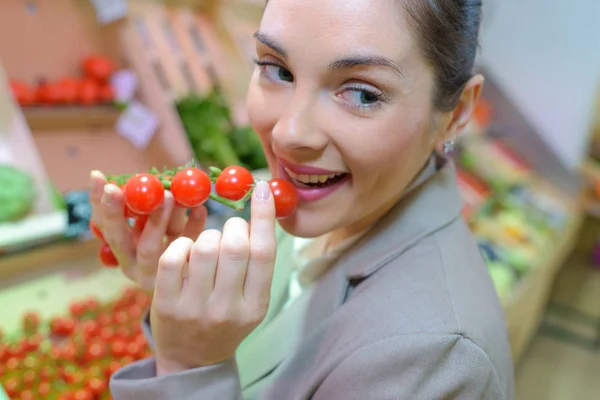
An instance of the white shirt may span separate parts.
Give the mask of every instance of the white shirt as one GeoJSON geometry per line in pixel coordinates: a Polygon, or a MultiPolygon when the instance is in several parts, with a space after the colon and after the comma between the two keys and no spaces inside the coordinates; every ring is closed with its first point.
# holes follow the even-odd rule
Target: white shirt
{"type": "Polygon", "coordinates": [[[321,277],[327,270],[343,253],[346,250],[363,236],[369,230],[365,230],[345,240],[336,246],[327,250],[329,234],[324,235],[316,238],[301,238],[295,237],[293,240],[293,247],[291,257],[293,268],[290,279],[288,293],[288,298],[283,308],[285,309],[309,287],[321,277]]]}

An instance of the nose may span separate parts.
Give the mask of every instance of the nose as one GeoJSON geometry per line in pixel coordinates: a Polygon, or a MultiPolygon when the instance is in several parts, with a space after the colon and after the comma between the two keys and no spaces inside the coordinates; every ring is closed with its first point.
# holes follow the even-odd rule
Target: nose
{"type": "Polygon", "coordinates": [[[272,139],[275,145],[281,150],[286,153],[303,152],[320,152],[328,145],[328,136],[319,128],[318,117],[318,111],[317,100],[309,94],[303,93],[297,89],[288,104],[284,105],[282,114],[272,130],[272,139]]]}

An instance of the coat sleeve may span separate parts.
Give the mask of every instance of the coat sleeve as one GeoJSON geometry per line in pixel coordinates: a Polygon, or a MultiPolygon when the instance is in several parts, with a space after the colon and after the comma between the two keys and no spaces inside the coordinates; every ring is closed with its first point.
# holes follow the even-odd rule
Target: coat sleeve
{"type": "Polygon", "coordinates": [[[421,334],[389,337],[358,348],[346,357],[331,372],[317,389],[311,400],[382,400],[395,399],[428,400],[438,399],[451,400],[512,400],[512,381],[503,383],[487,354],[471,340],[458,335],[436,335],[421,334]]]}
{"type": "MultiPolygon", "coordinates": [[[[168,399],[187,400],[219,399],[228,400],[236,400],[241,399],[241,390],[239,376],[236,364],[233,359],[223,363],[211,366],[193,369],[179,373],[157,377],[155,359],[151,358],[135,362],[120,369],[110,378],[110,389],[113,400],[164,400],[168,399]]],[[[149,312],[147,312],[142,323],[142,330],[150,347],[155,351],[155,345],[151,334],[149,312]]]]}

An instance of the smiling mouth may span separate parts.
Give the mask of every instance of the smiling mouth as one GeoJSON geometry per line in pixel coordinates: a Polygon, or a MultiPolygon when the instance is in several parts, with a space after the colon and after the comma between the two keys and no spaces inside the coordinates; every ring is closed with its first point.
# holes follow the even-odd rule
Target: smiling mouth
{"type": "Polygon", "coordinates": [[[347,173],[343,173],[326,175],[302,174],[297,174],[284,166],[285,173],[286,172],[296,186],[302,188],[322,188],[330,186],[340,182],[350,175],[347,173]]]}

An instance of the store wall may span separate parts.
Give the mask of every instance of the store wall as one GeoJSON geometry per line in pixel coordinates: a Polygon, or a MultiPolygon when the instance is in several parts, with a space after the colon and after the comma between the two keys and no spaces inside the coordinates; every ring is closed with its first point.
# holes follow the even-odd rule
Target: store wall
{"type": "Polygon", "coordinates": [[[482,51],[479,63],[486,68],[564,163],[571,169],[576,169],[585,155],[589,135],[592,127],[594,106],[600,87],[600,0],[483,0],[485,9],[482,37],[482,51]]]}

